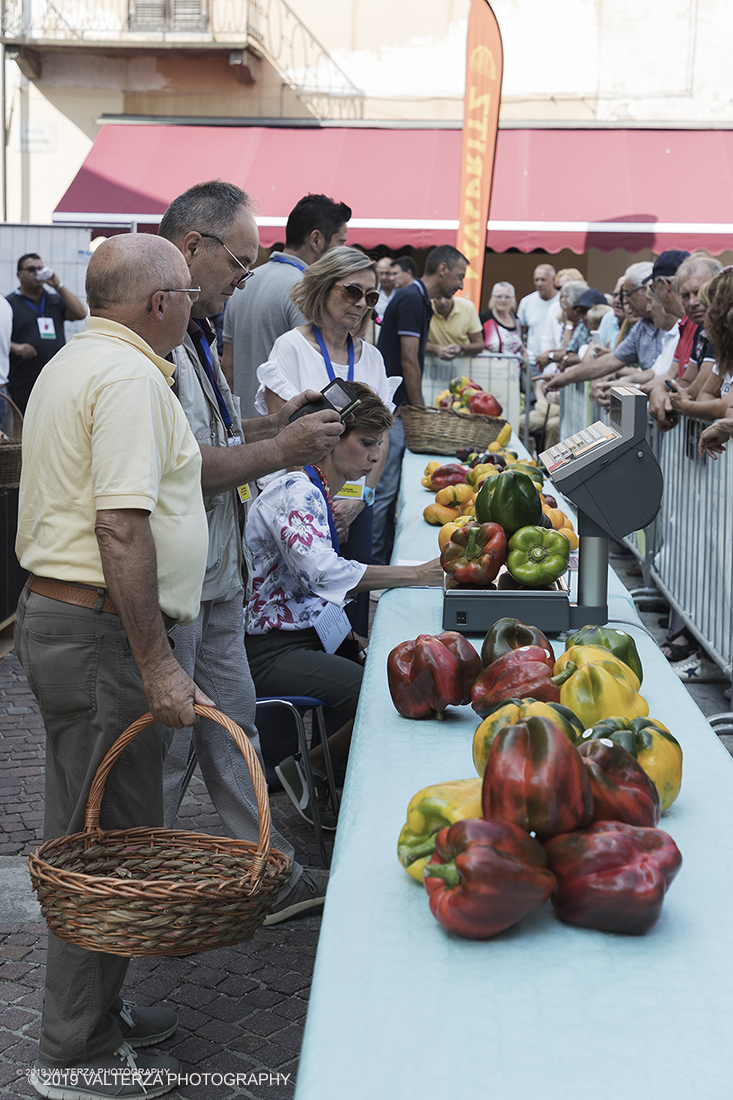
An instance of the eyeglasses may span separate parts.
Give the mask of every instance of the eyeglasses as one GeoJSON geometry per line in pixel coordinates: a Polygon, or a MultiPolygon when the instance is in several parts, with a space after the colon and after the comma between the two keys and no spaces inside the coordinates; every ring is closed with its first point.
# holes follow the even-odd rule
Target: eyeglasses
{"type": "Polygon", "coordinates": [[[343,296],[355,305],[359,303],[363,296],[367,308],[374,308],[379,300],[379,294],[376,289],[368,290],[364,290],[360,285],[348,283],[350,284],[334,284],[334,288],[340,290],[343,296]]]}
{"type": "Polygon", "coordinates": [[[30,267],[26,266],[20,269],[22,271],[26,271],[34,274],[39,272],[43,270],[43,265],[36,266],[30,267]]]}
{"type": "Polygon", "coordinates": [[[188,294],[191,302],[194,303],[198,301],[201,291],[201,287],[191,287],[189,288],[162,288],[162,292],[167,293],[177,293],[188,294]]]}
{"type": "Polygon", "coordinates": [[[198,231],[200,236],[217,241],[225,250],[238,267],[240,267],[245,273],[237,280],[235,280],[235,285],[239,287],[243,286],[245,282],[255,274],[255,272],[248,270],[245,266],[231,251],[218,236],[198,231]]]}

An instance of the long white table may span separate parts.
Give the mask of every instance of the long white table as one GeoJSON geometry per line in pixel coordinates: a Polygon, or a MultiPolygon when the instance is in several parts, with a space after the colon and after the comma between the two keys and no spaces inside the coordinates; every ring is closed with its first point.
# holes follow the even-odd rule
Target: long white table
{"type": "MultiPolygon", "coordinates": [[[[317,957],[295,1100],[582,1100],[729,1100],[733,1094],[733,1047],[729,1038],[733,993],[733,762],[642,626],[626,628],[635,636],[644,667],[643,693],[653,715],[670,728],[684,747],[682,794],[661,822],[681,848],[684,864],[667,897],[660,922],[644,937],[605,934],[561,924],[549,903],[495,939],[476,943],[445,933],[430,914],[425,892],[398,864],[395,847],[409,800],[421,787],[474,775],[470,747],[478,721],[470,707],[451,708],[445,722],[401,719],[391,703],[386,682],[386,655],[401,640],[442,630],[439,590],[407,590],[387,592],[379,602],[357,717],[317,957]]],[[[437,531],[422,521],[422,508],[432,499],[419,485],[427,457],[406,454],[395,560],[434,556],[437,531]]],[[[627,591],[611,573],[608,599],[612,620],[638,620],[627,591]]]]}

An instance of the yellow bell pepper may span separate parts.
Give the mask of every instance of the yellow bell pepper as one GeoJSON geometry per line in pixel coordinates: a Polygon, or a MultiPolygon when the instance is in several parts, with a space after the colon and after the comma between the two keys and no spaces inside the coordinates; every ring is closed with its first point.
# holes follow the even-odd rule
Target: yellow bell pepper
{"type": "Polygon", "coordinates": [[[495,476],[500,472],[498,468],[491,463],[481,463],[476,466],[467,473],[466,478],[467,483],[475,488],[478,487],[479,482],[490,476],[495,476]]]}
{"type": "MultiPolygon", "coordinates": [[[[629,720],[638,717],[646,717],[649,712],[647,701],[638,693],[639,681],[631,669],[612,658],[584,665],[576,670],[561,687],[561,703],[575,713],[587,729],[605,718],[620,715],[629,720]]],[[[563,657],[573,651],[569,649],[563,657]]]]}
{"type": "Polygon", "coordinates": [[[559,529],[559,533],[563,534],[567,539],[572,550],[578,549],[579,543],[579,539],[572,526],[565,526],[559,529]]]}
{"type": "MultiPolygon", "coordinates": [[[[512,430],[511,425],[507,422],[502,428],[495,442],[499,445],[500,448],[506,446],[510,439],[512,430]]],[[[489,448],[491,451],[491,444],[489,448]]]]}
{"type": "MultiPolygon", "coordinates": [[[[555,676],[562,671],[570,662],[577,668],[594,663],[611,661],[620,665],[624,670],[629,671],[629,666],[613,655],[610,650],[602,646],[590,644],[584,645],[580,644],[566,649],[555,662],[554,669],[555,676]]],[[[634,672],[637,691],[640,685],[638,678],[634,672]]]]}
{"type": "Polygon", "coordinates": [[[438,544],[441,551],[445,545],[450,539],[453,531],[458,529],[475,520],[473,515],[467,514],[458,516],[457,518],[448,522],[443,525],[438,533],[438,544]]]}
{"type": "Polygon", "coordinates": [[[440,490],[436,493],[435,500],[436,504],[452,507],[460,506],[473,498],[474,494],[472,487],[464,482],[448,486],[440,490]]]}
{"type": "Polygon", "coordinates": [[[429,489],[432,488],[432,483],[431,476],[436,470],[440,468],[441,464],[439,461],[434,460],[428,463],[424,471],[424,475],[421,482],[424,487],[429,489]]]}
{"type": "Polygon", "coordinates": [[[410,876],[423,884],[423,868],[433,855],[436,834],[442,829],[464,819],[483,816],[481,797],[482,780],[477,778],[446,782],[428,787],[418,792],[410,801],[407,811],[407,820],[399,836],[397,851],[400,862],[410,876]]]}
{"type": "Polygon", "coordinates": [[[426,522],[432,525],[438,526],[442,526],[458,518],[460,513],[458,507],[449,507],[432,502],[423,510],[423,516],[426,522]]]}

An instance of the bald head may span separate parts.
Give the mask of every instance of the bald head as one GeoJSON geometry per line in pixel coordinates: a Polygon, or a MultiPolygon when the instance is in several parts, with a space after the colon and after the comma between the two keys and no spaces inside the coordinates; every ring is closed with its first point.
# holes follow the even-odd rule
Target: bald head
{"type": "Polygon", "coordinates": [[[191,286],[191,276],[183,254],[172,244],[163,238],[147,234],[126,234],[111,238],[99,246],[89,263],[86,280],[87,301],[92,316],[114,321],[137,333],[159,356],[165,356],[182,342],[190,319],[191,301],[188,294],[181,292],[191,286]]]}
{"type": "Polygon", "coordinates": [[[123,312],[127,314],[136,307],[146,308],[151,297],[155,292],[165,288],[190,286],[190,277],[186,263],[180,251],[166,239],[149,234],[123,234],[108,239],[97,248],[89,263],[86,278],[86,295],[91,315],[102,313],[115,319],[114,313],[123,312]]]}

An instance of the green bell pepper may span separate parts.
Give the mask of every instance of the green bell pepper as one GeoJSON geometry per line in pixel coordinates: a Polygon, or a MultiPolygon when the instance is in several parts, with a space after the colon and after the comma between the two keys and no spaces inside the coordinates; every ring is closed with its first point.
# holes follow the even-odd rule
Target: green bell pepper
{"type": "Polygon", "coordinates": [[[508,536],[519,529],[528,525],[541,523],[543,513],[540,495],[533,481],[527,474],[507,469],[501,473],[484,481],[477,495],[475,506],[477,520],[481,523],[495,522],[503,527],[508,536]]]}
{"type": "Polygon", "coordinates": [[[552,583],[567,570],[570,553],[570,545],[567,538],[558,531],[537,526],[525,526],[514,532],[509,542],[506,563],[508,571],[515,580],[530,587],[541,587],[552,583]]]}
{"type": "Polygon", "coordinates": [[[587,625],[575,632],[566,642],[566,649],[579,645],[590,645],[599,646],[609,649],[614,656],[623,662],[634,671],[641,685],[643,678],[642,665],[635,642],[632,636],[621,630],[605,626],[587,625]]]}

